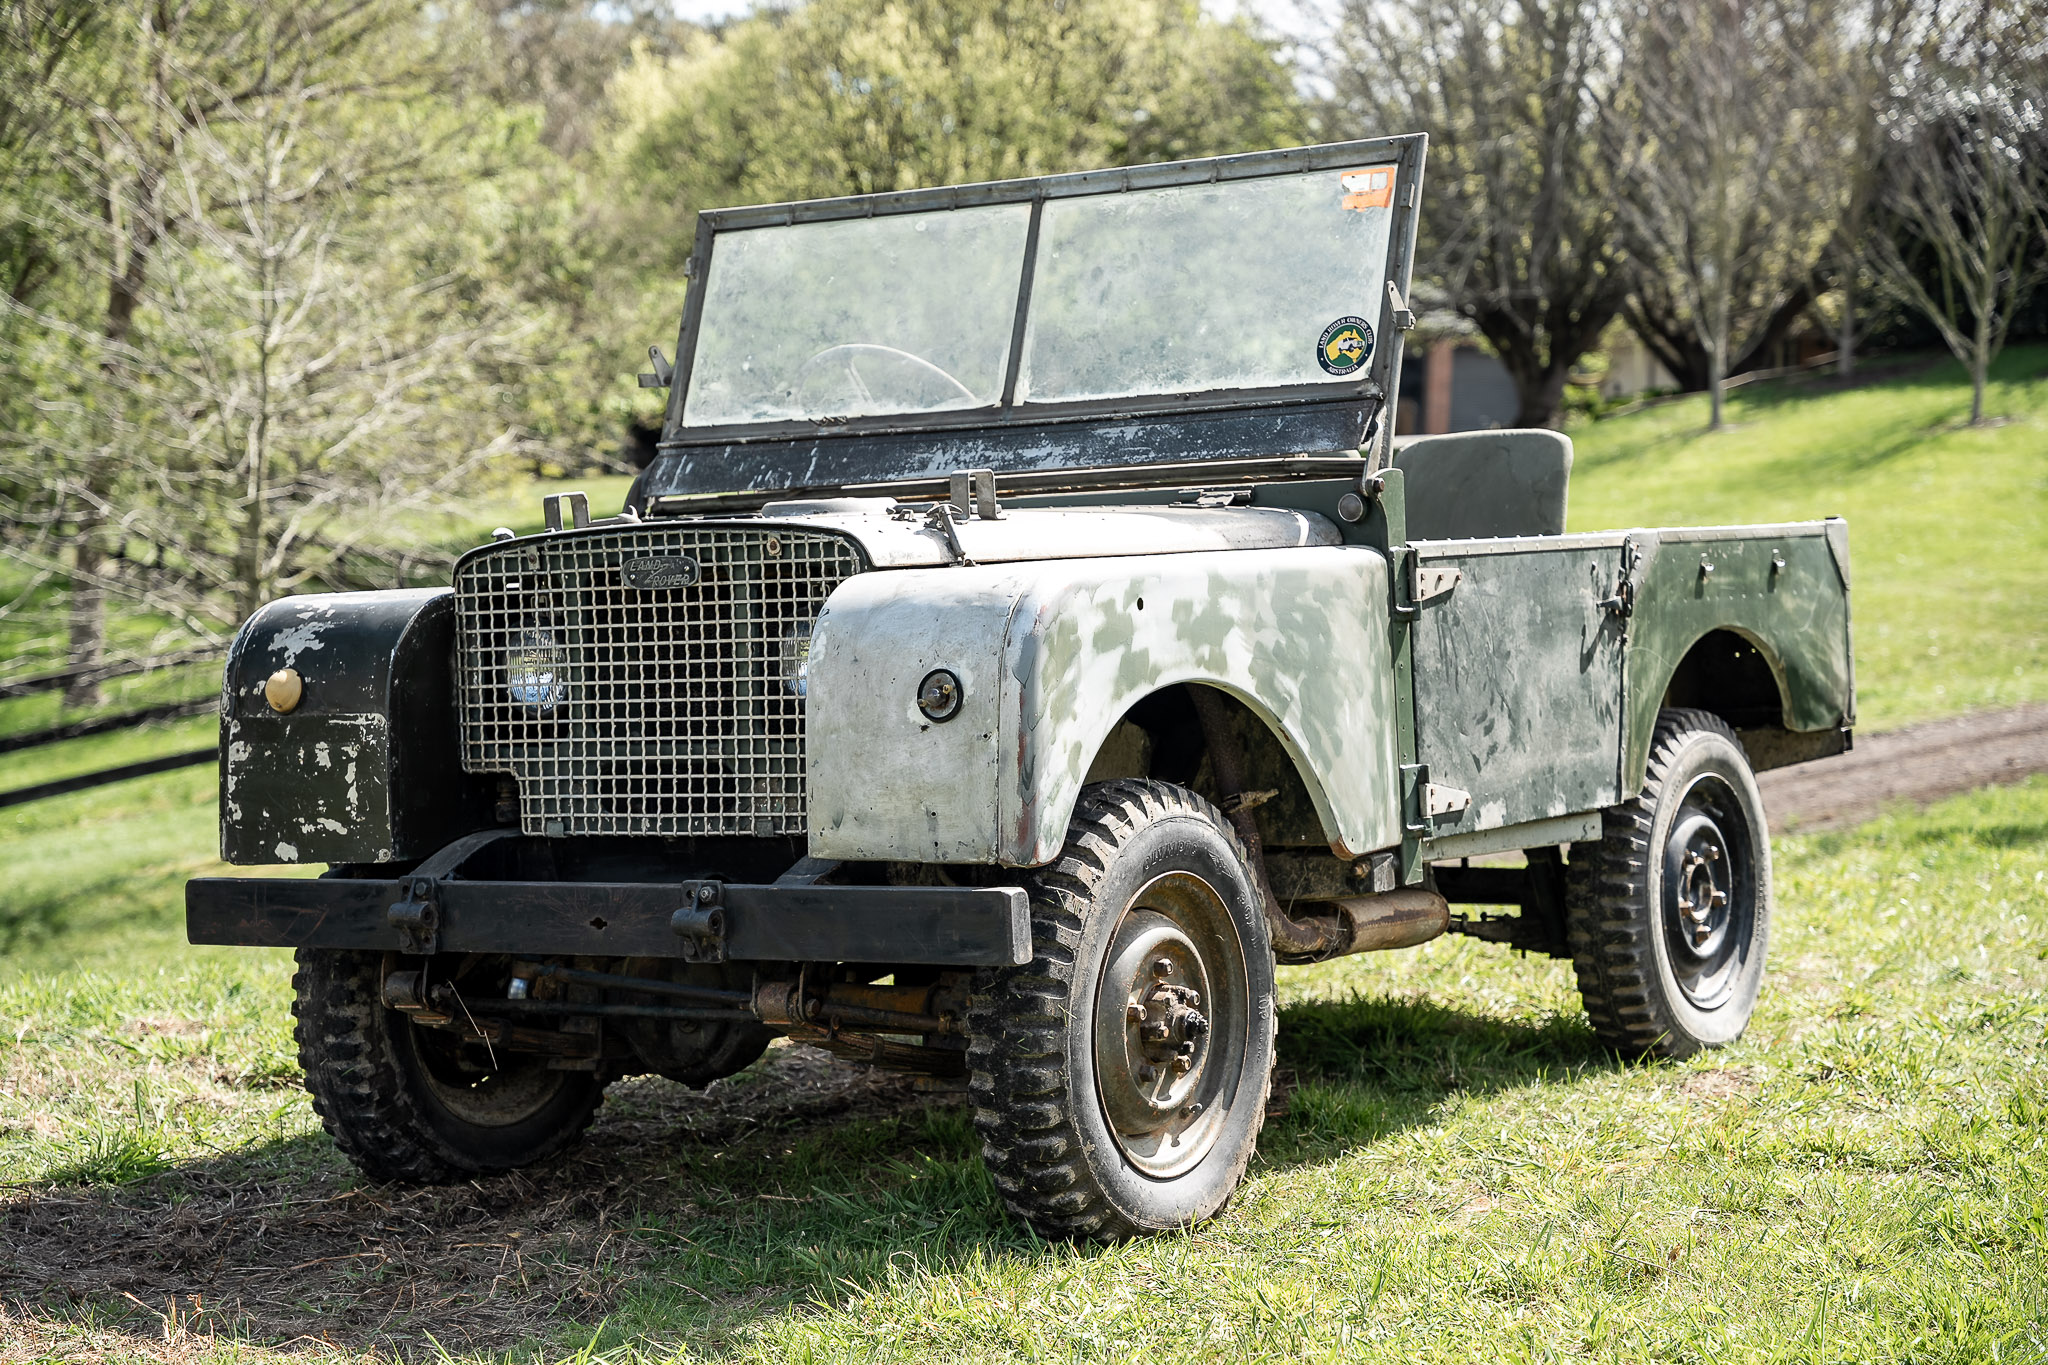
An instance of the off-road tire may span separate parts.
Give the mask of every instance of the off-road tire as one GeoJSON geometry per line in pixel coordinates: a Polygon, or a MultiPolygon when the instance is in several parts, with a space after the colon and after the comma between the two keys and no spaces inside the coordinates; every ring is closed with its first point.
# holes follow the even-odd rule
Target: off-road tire
{"type": "Polygon", "coordinates": [[[1084,788],[1059,857],[1029,878],[1033,959],[1028,965],[978,972],[969,1009],[969,1089],[986,1164],[1007,1207],[1047,1237],[1109,1241],[1191,1225],[1218,1213],[1237,1186],[1254,1153],[1270,1091],[1275,1039],[1274,964],[1267,923],[1239,840],[1217,808],[1188,790],[1158,781],[1121,779],[1084,788]],[[1229,927],[1205,937],[1220,965],[1208,966],[1214,1033],[1188,1085],[1214,1086],[1215,1104],[1200,1111],[1211,1122],[1183,1159],[1199,1162],[1167,1179],[1148,1173],[1137,1164],[1158,1154],[1131,1154],[1111,1124],[1098,1077],[1096,1023],[1104,990],[1114,991],[1141,910],[1136,899],[1169,881],[1191,886],[1194,877],[1215,890],[1210,921],[1229,927]],[[1221,1040],[1241,1020],[1241,1042],[1221,1040]]]}
{"type": "Polygon", "coordinates": [[[376,1181],[424,1184],[443,1183],[527,1166],[561,1153],[579,1140],[602,1098],[603,1078],[588,1072],[546,1071],[543,1060],[523,1057],[513,1064],[529,1092],[488,1124],[455,1113],[437,1095],[426,1068],[424,1031],[382,1001],[386,956],[375,952],[299,949],[294,984],[295,1037],[306,1084],[321,1122],[343,1152],[362,1173],[376,1181]]]}
{"type": "Polygon", "coordinates": [[[1589,1020],[1601,1041],[1624,1055],[1680,1058],[1733,1042],[1742,1034],[1754,1009],[1764,969],[1771,913],[1771,864],[1763,804],[1744,750],[1728,724],[1710,713],[1688,708],[1661,711],[1651,744],[1643,789],[1637,797],[1603,812],[1601,841],[1574,846],[1569,866],[1566,915],[1569,947],[1589,1020]],[[1680,816],[1705,799],[1723,822],[1731,875],[1729,923],[1733,953],[1719,983],[1719,1000],[1702,1007],[1680,981],[1687,947],[1676,936],[1684,932],[1667,859],[1680,816]],[[1746,941],[1736,942],[1738,909],[1748,914],[1746,941]]]}

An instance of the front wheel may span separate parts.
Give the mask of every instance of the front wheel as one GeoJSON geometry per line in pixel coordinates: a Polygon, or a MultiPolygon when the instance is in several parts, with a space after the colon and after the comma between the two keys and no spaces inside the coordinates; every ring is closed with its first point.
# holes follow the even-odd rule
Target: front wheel
{"type": "Polygon", "coordinates": [[[1274,962],[1265,915],[1237,838],[1214,807],[1189,791],[1155,781],[1119,780],[1088,787],[1080,797],[1061,856],[1030,880],[1034,961],[978,975],[970,1013],[970,1088],[986,1161],[1007,1206],[1047,1236],[1111,1240],[1194,1224],[1215,1214],[1235,1190],[1255,1150],[1269,1089],[1275,1039],[1274,962]]]}
{"type": "Polygon", "coordinates": [[[1627,1054],[1682,1058],[1733,1042],[1744,1032],[1756,1003],[1764,969],[1771,912],[1771,870],[1768,833],[1761,797],[1744,751],[1732,730],[1719,718],[1698,710],[1665,710],[1654,732],[1643,791],[1634,799],[1603,813],[1603,838],[1573,850],[1567,901],[1569,944],[1587,1013],[1601,1041],[1627,1054]]]}
{"type": "Polygon", "coordinates": [[[382,1182],[439,1183],[523,1167],[560,1153],[580,1139],[602,1097],[604,1079],[593,1073],[550,1069],[542,1057],[493,1052],[445,1031],[420,1027],[381,998],[387,964],[383,953],[300,948],[293,1009],[300,1060],[316,1111],[341,1150],[365,1175],[382,1182]]]}

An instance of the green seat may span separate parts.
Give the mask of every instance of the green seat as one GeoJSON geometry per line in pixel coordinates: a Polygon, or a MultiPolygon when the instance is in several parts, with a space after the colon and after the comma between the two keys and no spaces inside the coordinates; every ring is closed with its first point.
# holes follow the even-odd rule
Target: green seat
{"type": "Polygon", "coordinates": [[[1544,429],[1501,429],[1422,437],[1409,441],[1395,452],[1394,467],[1403,471],[1409,539],[1455,539],[1562,534],[1565,527],[1572,444],[1564,434],[1544,429]]]}

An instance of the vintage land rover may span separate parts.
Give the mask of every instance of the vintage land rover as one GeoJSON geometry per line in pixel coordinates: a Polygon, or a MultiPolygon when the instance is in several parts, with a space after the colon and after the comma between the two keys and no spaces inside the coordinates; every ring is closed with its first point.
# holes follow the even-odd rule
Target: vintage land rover
{"type": "Polygon", "coordinates": [[[460,558],[450,589],[293,596],[262,608],[237,636],[222,690],[222,855],[233,864],[328,864],[323,877],[200,878],[187,888],[192,942],[296,947],[297,1040],[315,1106],[341,1148],[374,1179],[440,1181],[542,1161],[577,1140],[612,1079],[652,1072],[698,1087],[747,1067],[777,1033],[965,1090],[1004,1200],[1045,1234],[1113,1239],[1210,1217],[1240,1181],[1265,1118],[1275,1040],[1275,965],[1416,945],[1448,931],[1573,960],[1594,1032],[1624,1053],[1681,1056],[1737,1038],[1756,1002],[1771,919],[1771,858],[1754,771],[1842,751],[1854,716],[1844,523],[1565,533],[1569,440],[1530,430],[1391,440],[1424,137],[1408,136],[1138,168],[700,214],[676,364],[650,351],[669,405],[659,453],[617,515],[594,519],[580,495],[550,498],[544,533],[498,536],[460,558]]]}

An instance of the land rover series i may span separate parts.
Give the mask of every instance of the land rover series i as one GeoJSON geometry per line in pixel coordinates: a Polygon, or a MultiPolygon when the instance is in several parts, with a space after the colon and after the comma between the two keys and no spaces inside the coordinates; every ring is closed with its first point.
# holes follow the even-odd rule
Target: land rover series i
{"type": "Polygon", "coordinates": [[[1758,995],[1773,909],[1769,839],[1753,771],[1841,751],[1854,718],[1844,523],[1566,533],[1570,441],[1547,431],[1391,439],[1424,138],[1408,136],[1163,165],[699,214],[676,363],[649,348],[669,405],[659,452],[617,514],[594,519],[580,495],[550,498],[544,532],[500,535],[459,559],[451,588],[286,597],[259,610],[235,639],[222,694],[221,854],[233,864],[327,864],[322,877],[199,878],[187,890],[192,942],[295,947],[297,1039],[309,1089],[333,1139],[372,1178],[434,1182],[535,1163],[575,1142],[613,1079],[652,1072],[698,1087],[747,1067],[777,1033],[964,1088],[1001,1197],[1045,1234],[1115,1239],[1213,1216],[1245,1172],[1265,1117],[1276,1036],[1275,967],[1465,934],[1573,962],[1594,1033],[1624,1053],[1682,1056],[1738,1037],[1758,995]]]}

